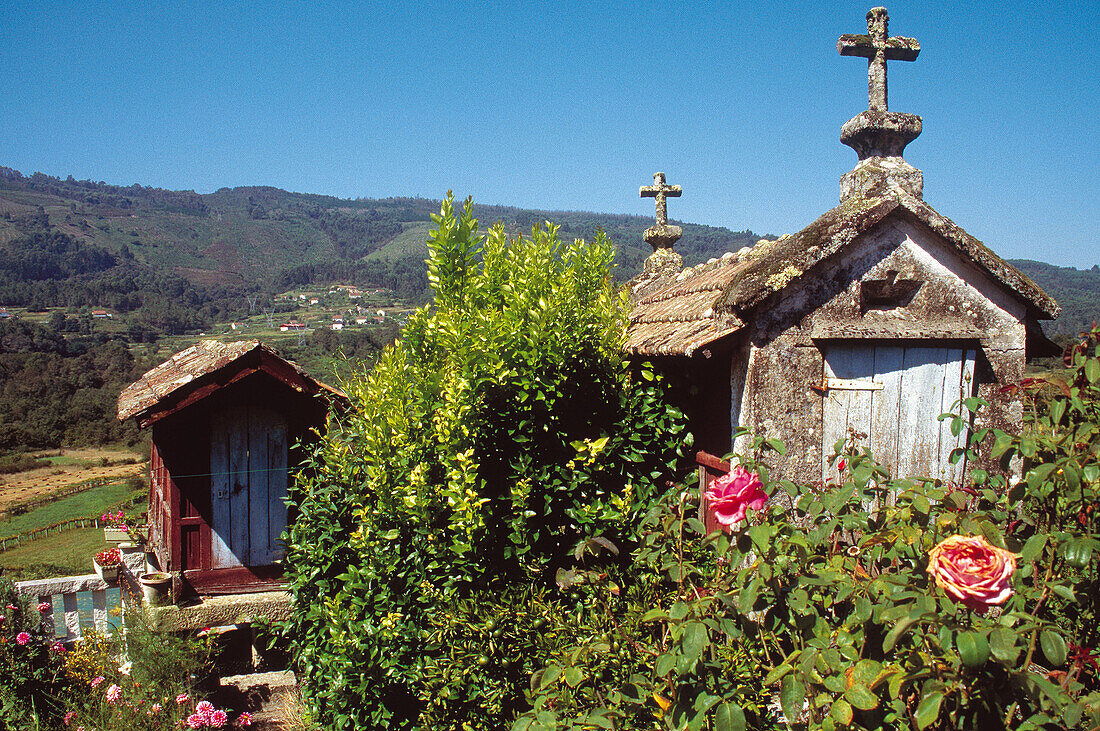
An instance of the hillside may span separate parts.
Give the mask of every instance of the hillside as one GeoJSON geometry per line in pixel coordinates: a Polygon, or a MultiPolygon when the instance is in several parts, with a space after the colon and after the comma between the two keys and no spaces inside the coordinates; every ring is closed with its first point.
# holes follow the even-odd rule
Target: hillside
{"type": "MultiPolygon", "coordinates": [[[[291,192],[267,186],[224,188],[208,194],[60,178],[38,173],[28,176],[0,166],[0,305],[42,311],[51,307],[81,308],[102,307],[124,317],[119,326],[132,341],[154,339],[158,334],[195,332],[247,313],[246,295],[260,295],[263,305],[274,305],[274,296],[291,288],[340,282],[387,289],[408,305],[426,301],[427,283],[423,265],[426,233],[440,202],[422,198],[350,199],[291,192]]],[[[649,217],[570,211],[537,211],[497,205],[476,205],[476,213],[485,227],[499,220],[510,232],[524,232],[545,219],[560,225],[562,238],[591,238],[599,226],[610,235],[618,251],[618,278],[625,280],[637,272],[650,251],[640,234],[653,220],[649,217]]],[[[1051,335],[1075,333],[1100,317],[1100,274],[1029,261],[1014,262],[1063,304],[1064,316],[1046,329],[1051,335]]],[[[688,266],[756,242],[759,234],[677,221],[685,231],[677,247],[688,266]]]]}
{"type": "Polygon", "coordinates": [[[1029,260],[1011,260],[1012,264],[1029,276],[1049,294],[1056,299],[1064,310],[1056,321],[1042,323],[1047,335],[1057,340],[1059,335],[1065,338],[1075,338],[1079,333],[1089,330],[1094,323],[1100,323],[1100,265],[1094,265],[1090,270],[1081,270],[1029,260]]]}
{"type": "MultiPolygon", "coordinates": [[[[431,214],[438,211],[439,201],[419,198],[360,199],[350,200],[320,195],[293,193],[270,187],[224,188],[208,195],[135,186],[124,187],[34,173],[29,177],[9,168],[0,168],[0,244],[38,233],[68,236],[95,253],[102,265],[104,256],[172,272],[198,285],[231,285],[255,282],[280,287],[279,274],[288,271],[323,278],[335,271],[356,273],[367,279],[381,277],[403,259],[415,258],[418,267],[427,252],[424,243],[431,214]]],[[[500,221],[514,232],[528,231],[533,224],[549,219],[560,225],[563,238],[590,238],[601,225],[620,249],[620,269],[633,274],[649,251],[640,234],[653,221],[646,217],[563,211],[539,211],[479,204],[477,214],[485,226],[500,221]]],[[[753,243],[759,235],[694,224],[682,224],[686,233],[678,246],[689,264],[753,243]]]]}

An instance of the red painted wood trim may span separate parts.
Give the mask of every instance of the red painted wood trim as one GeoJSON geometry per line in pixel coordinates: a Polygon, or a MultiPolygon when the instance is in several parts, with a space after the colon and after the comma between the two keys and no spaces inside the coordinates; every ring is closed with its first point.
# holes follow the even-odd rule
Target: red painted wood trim
{"type": "Polygon", "coordinates": [[[259,590],[284,588],[285,584],[282,566],[265,566],[263,567],[238,567],[200,571],[184,571],[184,577],[199,595],[245,593],[259,590]]]}
{"type": "Polygon", "coordinates": [[[723,473],[727,473],[731,470],[731,466],[729,462],[722,459],[705,451],[701,450],[696,453],[696,462],[701,466],[723,473]]]}

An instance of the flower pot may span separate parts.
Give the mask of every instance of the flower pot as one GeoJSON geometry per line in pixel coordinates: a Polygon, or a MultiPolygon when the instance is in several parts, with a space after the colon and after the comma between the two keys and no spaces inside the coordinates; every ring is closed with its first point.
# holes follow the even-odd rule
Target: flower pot
{"type": "Polygon", "coordinates": [[[118,579],[120,564],[116,563],[109,566],[102,566],[94,561],[92,562],[96,573],[101,579],[110,584],[116,583],[118,579]]]}
{"type": "Polygon", "coordinates": [[[120,528],[109,527],[105,527],[104,532],[105,540],[109,543],[117,544],[129,541],[129,537],[126,531],[120,528]]]}
{"type": "Polygon", "coordinates": [[[138,580],[142,587],[144,602],[149,606],[163,606],[168,603],[172,579],[171,574],[164,572],[149,572],[141,575],[138,580]]]}

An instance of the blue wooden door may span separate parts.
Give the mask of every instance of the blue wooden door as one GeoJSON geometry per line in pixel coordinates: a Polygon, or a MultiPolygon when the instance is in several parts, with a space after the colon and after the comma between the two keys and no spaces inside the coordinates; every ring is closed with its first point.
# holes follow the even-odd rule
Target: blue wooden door
{"type": "Polygon", "coordinates": [[[235,407],[215,415],[211,433],[212,544],[212,568],[271,565],[282,554],[279,538],[286,524],[287,464],[287,431],[285,419],[276,412],[258,407],[235,407]]]}
{"type": "Polygon", "coordinates": [[[825,399],[822,424],[823,478],[836,475],[827,462],[836,442],[853,434],[894,477],[927,476],[958,484],[965,475],[965,460],[952,465],[949,458],[952,450],[965,444],[967,432],[952,436],[948,421],[938,421],[939,414],[958,411],[960,402],[974,393],[975,350],[961,345],[905,345],[871,341],[828,344],[823,347],[825,399]]]}

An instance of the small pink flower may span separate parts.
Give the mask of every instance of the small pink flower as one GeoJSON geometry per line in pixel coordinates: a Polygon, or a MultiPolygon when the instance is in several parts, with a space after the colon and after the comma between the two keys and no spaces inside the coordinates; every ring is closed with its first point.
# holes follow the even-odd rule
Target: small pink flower
{"type": "Polygon", "coordinates": [[[48,612],[51,608],[51,604],[48,602],[41,602],[37,604],[37,612],[42,613],[48,612]]]}
{"type": "Polygon", "coordinates": [[[78,715],[76,711],[70,711],[65,714],[63,721],[64,725],[69,726],[74,718],[78,715]]]}
{"type": "Polygon", "coordinates": [[[31,635],[25,631],[20,633],[15,637],[16,641],[18,645],[24,646],[28,644],[31,639],[31,635]]]}
{"type": "Polygon", "coordinates": [[[189,727],[194,729],[206,726],[206,719],[201,715],[197,713],[194,713],[186,718],[186,722],[189,727]]]}
{"type": "Polygon", "coordinates": [[[62,653],[66,651],[65,646],[60,642],[55,642],[50,645],[50,650],[55,653],[62,653]]]}
{"type": "Polygon", "coordinates": [[[724,531],[731,532],[733,525],[746,518],[746,509],[760,510],[767,501],[767,496],[764,492],[757,473],[746,471],[738,464],[728,474],[718,478],[709,486],[704,495],[709,509],[724,531]]]}
{"type": "Polygon", "coordinates": [[[159,713],[162,709],[162,705],[159,703],[153,703],[148,712],[149,715],[153,715],[159,713]]]}
{"type": "Polygon", "coordinates": [[[840,459],[836,464],[838,471],[843,472],[846,468],[847,464],[845,459],[840,459]]]}
{"type": "Polygon", "coordinates": [[[90,681],[90,687],[95,688],[102,683],[106,679],[102,676],[98,676],[90,681]]]}
{"type": "Polygon", "coordinates": [[[252,725],[252,718],[251,714],[247,712],[242,712],[239,716],[237,720],[238,724],[245,727],[252,725]]]}
{"type": "Polygon", "coordinates": [[[210,714],[214,712],[215,707],[211,702],[204,700],[197,703],[195,707],[195,712],[205,718],[208,718],[210,714]]]}
{"type": "Polygon", "coordinates": [[[106,692],[106,699],[108,703],[113,704],[117,702],[121,698],[122,690],[116,683],[109,686],[106,692]]]}
{"type": "Polygon", "coordinates": [[[227,713],[223,710],[216,710],[211,713],[208,721],[211,726],[217,728],[223,728],[228,721],[227,713]]]}
{"type": "Polygon", "coordinates": [[[175,701],[178,705],[182,705],[188,702],[190,698],[189,694],[183,693],[176,696],[175,701]]]}
{"type": "Polygon", "coordinates": [[[17,607],[13,604],[8,603],[6,606],[7,609],[13,611],[17,609],[17,607]]]}

